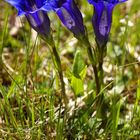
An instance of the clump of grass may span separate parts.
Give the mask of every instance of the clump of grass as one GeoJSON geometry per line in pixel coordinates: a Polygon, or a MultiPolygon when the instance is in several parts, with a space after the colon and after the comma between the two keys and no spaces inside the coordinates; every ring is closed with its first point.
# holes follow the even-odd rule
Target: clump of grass
{"type": "MultiPolygon", "coordinates": [[[[107,55],[104,59],[104,85],[99,95],[105,96],[97,108],[96,105],[96,100],[97,102],[95,79],[92,77],[93,73],[86,52],[86,48],[82,48],[79,42],[74,39],[72,35],[61,26],[55,23],[52,25],[58,32],[54,36],[61,58],[63,72],[66,85],[66,91],[69,102],[66,112],[61,92],[59,77],[56,69],[52,63],[51,55],[48,46],[42,41],[37,36],[33,42],[32,37],[32,31],[30,32],[29,25],[25,22],[23,28],[19,29],[17,35],[13,36],[10,35],[10,31],[12,27],[11,20],[15,19],[10,16],[11,15],[15,17],[13,9],[9,9],[7,5],[2,2],[0,2],[4,7],[0,21],[2,24],[2,28],[0,28],[0,96],[0,138],[5,139],[38,139],[36,140],[50,139],[111,139],[115,140],[138,139],[140,138],[140,122],[139,118],[140,112],[139,104],[140,96],[140,78],[139,59],[140,55],[139,48],[140,44],[139,39],[139,25],[140,21],[138,17],[139,13],[138,9],[139,1],[135,2],[132,1],[132,3],[130,11],[125,11],[125,5],[116,8],[114,15],[113,26],[111,33],[111,38],[107,50],[107,55]],[[97,116],[98,111],[101,115],[97,116]]],[[[84,20],[87,24],[87,30],[92,30],[89,20],[91,17],[92,13],[86,11],[87,2],[82,2],[81,10],[86,14],[87,14],[84,20]]],[[[93,40],[93,34],[89,32],[89,39],[93,40]]],[[[56,15],[51,15],[53,20],[56,15]]],[[[90,42],[94,45],[94,41],[90,42]]]]}

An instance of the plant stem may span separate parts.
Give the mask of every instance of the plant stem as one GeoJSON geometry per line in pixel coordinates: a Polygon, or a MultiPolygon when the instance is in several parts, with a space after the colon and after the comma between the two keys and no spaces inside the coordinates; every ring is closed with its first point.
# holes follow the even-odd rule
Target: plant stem
{"type": "Polygon", "coordinates": [[[104,47],[98,47],[98,59],[99,57],[98,61],[99,65],[98,63],[98,69],[100,82],[100,86],[103,85],[103,62],[104,56],[106,52],[106,46],[102,46],[104,47]]]}
{"type": "Polygon", "coordinates": [[[51,52],[54,65],[58,72],[59,77],[61,84],[61,89],[62,95],[64,99],[65,106],[67,106],[68,101],[65,91],[65,85],[63,77],[63,73],[62,68],[61,61],[58,53],[54,42],[52,38],[48,41],[47,42],[48,46],[49,45],[50,52],[51,52]]]}
{"type": "Polygon", "coordinates": [[[52,48],[54,54],[56,64],[57,62],[57,67],[59,68],[57,68],[59,76],[60,79],[62,92],[64,95],[65,97],[65,84],[63,78],[63,73],[62,68],[61,61],[55,46],[52,47],[52,48]]]}
{"type": "MultiPolygon", "coordinates": [[[[98,75],[98,71],[96,65],[94,63],[93,59],[89,60],[91,61],[93,70],[94,71],[94,75],[96,84],[96,94],[98,95],[100,91],[100,84],[98,75]]],[[[90,47],[87,48],[87,49],[89,57],[93,56],[92,51],[90,47]]]]}
{"type": "MultiPolygon", "coordinates": [[[[103,52],[102,51],[99,51],[99,55],[101,56],[99,57],[99,61],[98,61],[99,65],[98,65],[99,79],[100,79],[100,86],[102,86],[103,83],[103,67],[102,67],[103,66],[103,52]]],[[[102,88],[100,87],[100,88],[102,88]]]]}
{"type": "Polygon", "coordinates": [[[92,66],[94,73],[95,80],[96,86],[96,95],[98,95],[100,91],[100,84],[98,75],[98,71],[96,65],[96,60],[95,62],[96,58],[95,51],[93,56],[93,52],[90,44],[88,40],[88,38],[84,38],[82,41],[82,42],[84,45],[85,47],[86,45],[88,56],[92,65],[92,66]]]}
{"type": "Polygon", "coordinates": [[[102,91],[101,93],[101,90],[103,86],[103,77],[104,79],[103,75],[104,77],[103,68],[103,62],[104,56],[106,52],[106,46],[98,46],[98,43],[97,46],[97,53],[98,61],[97,59],[98,65],[97,64],[98,68],[97,66],[98,73],[99,83],[100,88],[99,86],[100,92],[99,96],[98,96],[95,104],[97,108],[97,117],[102,118],[103,120],[102,125],[104,126],[105,124],[104,119],[105,121],[106,115],[105,108],[106,104],[104,100],[104,95],[102,91]]]}

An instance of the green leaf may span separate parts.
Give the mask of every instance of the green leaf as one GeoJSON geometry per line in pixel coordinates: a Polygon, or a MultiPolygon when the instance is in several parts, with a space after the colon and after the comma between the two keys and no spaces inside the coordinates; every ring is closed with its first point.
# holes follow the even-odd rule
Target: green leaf
{"type": "Polygon", "coordinates": [[[80,74],[85,67],[85,63],[82,56],[82,53],[78,50],[76,53],[74,60],[73,66],[73,70],[72,71],[75,77],[80,78],[81,77],[80,74]]]}
{"type": "Polygon", "coordinates": [[[84,79],[86,75],[87,70],[87,66],[86,66],[83,58],[82,55],[81,51],[78,50],[76,53],[74,60],[72,72],[71,81],[71,86],[76,96],[78,96],[83,95],[84,91],[84,79]]]}
{"type": "Polygon", "coordinates": [[[138,80],[138,84],[137,91],[137,100],[140,100],[140,80],[138,80]]]}
{"type": "Polygon", "coordinates": [[[73,75],[72,78],[71,82],[71,86],[76,96],[83,95],[84,89],[84,85],[83,80],[82,80],[78,78],[73,75]]]}

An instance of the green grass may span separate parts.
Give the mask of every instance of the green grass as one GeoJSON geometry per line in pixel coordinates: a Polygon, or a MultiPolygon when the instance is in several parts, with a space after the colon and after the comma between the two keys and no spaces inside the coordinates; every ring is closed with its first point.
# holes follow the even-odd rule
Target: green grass
{"type": "MultiPolygon", "coordinates": [[[[0,139],[9,140],[31,140],[49,140],[54,139],[59,140],[63,139],[102,140],[108,139],[113,140],[140,140],[140,108],[139,104],[140,98],[140,36],[139,32],[140,28],[139,8],[140,2],[132,0],[132,7],[127,11],[126,4],[122,4],[115,7],[113,17],[113,22],[109,41],[107,47],[107,53],[104,59],[104,85],[100,91],[101,99],[100,104],[96,105],[98,98],[96,95],[96,88],[94,76],[87,54],[86,49],[82,47],[80,43],[73,37],[73,35],[62,26],[55,15],[50,13],[49,15],[52,21],[53,34],[58,51],[60,55],[66,86],[66,91],[69,102],[69,104],[66,109],[63,97],[62,98],[59,76],[53,63],[51,54],[49,49],[45,42],[38,37],[33,40],[32,37],[32,32],[26,20],[22,19],[24,26],[19,28],[17,33],[13,35],[10,34],[11,29],[15,27],[14,23],[16,15],[15,16],[16,11],[3,1],[0,4],[2,6],[2,10],[0,20],[0,139]]],[[[93,31],[91,23],[92,10],[92,6],[85,1],[81,2],[78,1],[81,6],[81,10],[85,15],[84,22],[86,26],[92,46],[95,46],[93,31]]]]}

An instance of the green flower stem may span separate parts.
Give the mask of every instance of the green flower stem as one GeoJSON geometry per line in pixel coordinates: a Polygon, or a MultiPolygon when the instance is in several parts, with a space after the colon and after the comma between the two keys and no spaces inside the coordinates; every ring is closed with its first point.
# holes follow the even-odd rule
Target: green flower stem
{"type": "Polygon", "coordinates": [[[88,56],[92,65],[92,66],[94,73],[95,80],[96,84],[96,94],[98,95],[100,91],[100,84],[98,75],[98,71],[96,65],[96,55],[94,49],[93,52],[90,44],[88,38],[85,38],[81,40],[81,43],[85,45],[83,46],[85,46],[87,50],[88,56]],[[93,53],[94,50],[94,55],[93,53]]]}
{"type": "Polygon", "coordinates": [[[102,124],[103,126],[105,122],[104,122],[106,118],[106,113],[105,108],[106,104],[104,100],[104,94],[105,93],[101,92],[101,87],[102,89],[104,85],[103,82],[104,75],[103,66],[103,60],[106,53],[106,43],[105,46],[99,46],[97,43],[97,48],[96,53],[97,51],[97,55],[98,61],[97,59],[98,65],[97,64],[98,68],[97,66],[98,74],[100,89],[100,93],[98,97],[97,98],[95,105],[97,109],[97,117],[102,118],[103,120],[102,124]]]}
{"type": "Polygon", "coordinates": [[[103,47],[98,46],[98,73],[100,81],[100,86],[104,85],[103,84],[103,74],[104,76],[103,71],[103,60],[106,53],[106,46],[101,46],[103,47]]]}
{"type": "Polygon", "coordinates": [[[61,89],[62,95],[64,99],[65,106],[67,106],[68,101],[65,90],[65,85],[63,77],[63,72],[60,58],[58,53],[54,42],[52,38],[52,37],[48,39],[47,38],[47,43],[49,46],[50,51],[52,55],[51,54],[53,61],[54,65],[58,72],[59,77],[61,84],[61,89]]]}

